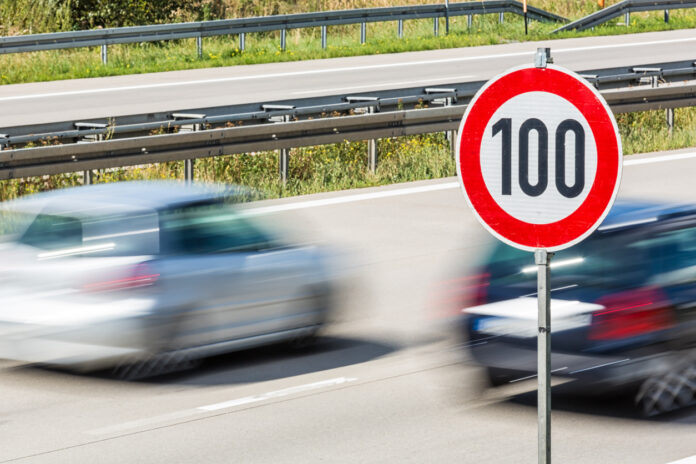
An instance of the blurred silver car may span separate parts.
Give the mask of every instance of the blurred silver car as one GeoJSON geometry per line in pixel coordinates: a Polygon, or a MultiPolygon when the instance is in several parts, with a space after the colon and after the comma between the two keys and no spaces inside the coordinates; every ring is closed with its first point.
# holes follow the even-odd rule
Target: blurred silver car
{"type": "Polygon", "coordinates": [[[314,246],[295,246],[284,242],[275,228],[264,227],[233,205],[243,191],[230,188],[173,183],[126,182],[74,188],[34,195],[4,204],[2,219],[5,240],[0,245],[0,357],[85,370],[119,366],[131,372],[154,373],[206,356],[280,341],[312,339],[327,318],[332,287],[323,253],[314,246]]]}

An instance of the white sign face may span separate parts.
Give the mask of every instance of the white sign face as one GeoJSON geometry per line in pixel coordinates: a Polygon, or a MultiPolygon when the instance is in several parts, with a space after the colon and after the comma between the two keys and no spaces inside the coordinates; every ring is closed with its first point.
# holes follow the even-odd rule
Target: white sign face
{"type": "Polygon", "coordinates": [[[528,66],[515,68],[485,84],[467,108],[459,129],[457,168],[467,201],[482,224],[495,236],[513,246],[526,250],[544,249],[556,252],[582,240],[599,225],[608,212],[618,191],[622,164],[620,136],[612,113],[599,93],[582,78],[567,70],[554,66],[539,68],[528,66]]]}
{"type": "Polygon", "coordinates": [[[546,92],[527,92],[512,98],[503,104],[493,115],[486,127],[480,150],[482,174],[489,192],[500,206],[511,216],[531,224],[544,224],[556,222],[568,216],[580,206],[587,196],[594,181],[597,168],[597,158],[596,143],[586,119],[572,103],[554,94],[546,92]],[[510,139],[511,154],[516,151],[518,156],[505,157],[503,147],[506,138],[510,139]],[[534,110],[538,118],[529,118],[530,109],[534,110]],[[520,161],[525,159],[527,166],[520,168],[520,161]],[[527,173],[526,178],[518,178],[523,172],[527,173]],[[556,172],[557,168],[562,168],[562,172],[556,172]],[[501,175],[505,168],[506,176],[501,175]],[[560,188],[554,179],[560,182],[560,188]]]}

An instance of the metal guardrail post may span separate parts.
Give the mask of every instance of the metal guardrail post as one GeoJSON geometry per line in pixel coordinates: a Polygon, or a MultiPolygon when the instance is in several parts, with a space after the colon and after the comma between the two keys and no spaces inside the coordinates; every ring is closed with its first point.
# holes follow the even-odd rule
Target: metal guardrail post
{"type": "Polygon", "coordinates": [[[0,134],[0,151],[4,150],[9,144],[8,135],[6,134],[0,134]]]}
{"type": "Polygon", "coordinates": [[[282,29],[281,31],[280,40],[280,46],[282,51],[285,51],[286,49],[286,39],[287,31],[286,29],[282,29]]]}
{"type": "MultiPolygon", "coordinates": [[[[447,132],[447,138],[449,142],[450,152],[452,160],[456,160],[457,146],[456,147],[457,139],[457,129],[454,129],[447,132]]],[[[445,106],[452,106],[453,100],[451,97],[446,99],[445,106]]]]}
{"type": "Polygon", "coordinates": [[[473,16],[474,15],[467,15],[467,25],[468,29],[470,29],[472,28],[473,16]]]}
{"type": "Polygon", "coordinates": [[[239,34],[239,47],[240,51],[244,52],[245,50],[245,33],[243,32],[239,34]]]}
{"type": "Polygon", "coordinates": [[[434,36],[438,36],[439,34],[439,17],[434,17],[433,20],[433,26],[434,36]]]}
{"type": "Polygon", "coordinates": [[[361,24],[360,43],[363,44],[367,43],[366,42],[366,23],[364,22],[362,23],[361,24]]]}
{"type": "Polygon", "coordinates": [[[202,45],[202,35],[201,37],[200,35],[196,37],[197,55],[199,59],[201,59],[203,54],[202,45]]]}
{"type": "Polygon", "coordinates": [[[91,170],[86,170],[84,171],[83,172],[83,185],[89,185],[93,184],[93,171],[91,170]]]}
{"type": "Polygon", "coordinates": [[[447,36],[449,33],[449,0],[445,0],[445,32],[447,36]]]}
{"type": "MultiPolygon", "coordinates": [[[[288,178],[289,166],[289,148],[281,148],[279,154],[279,173],[280,181],[284,184],[286,184],[288,178]]],[[[283,118],[283,122],[290,122],[290,116],[286,114],[283,118]]]]}
{"type": "Polygon", "coordinates": [[[624,22],[626,27],[629,27],[630,25],[630,11],[626,11],[624,17],[624,22]]]}
{"type": "Polygon", "coordinates": [[[184,179],[186,184],[190,184],[193,182],[194,176],[194,160],[192,159],[187,159],[185,160],[184,161],[184,179]]]}
{"type": "MultiPolygon", "coordinates": [[[[186,184],[190,184],[193,182],[195,175],[195,159],[184,159],[184,179],[186,184]]],[[[181,113],[173,113],[172,117],[175,121],[179,120],[196,119],[202,119],[207,116],[203,114],[181,113]]],[[[194,123],[192,124],[182,124],[179,128],[179,133],[194,132],[199,131],[203,129],[202,124],[198,123],[194,123]]]]}
{"type": "MultiPolygon", "coordinates": [[[[376,171],[378,160],[377,139],[369,139],[368,142],[368,168],[371,173],[376,173],[376,171]]],[[[368,114],[373,114],[377,112],[375,106],[370,106],[368,110],[368,114]]]]}
{"type": "MultiPolygon", "coordinates": [[[[360,114],[374,114],[380,112],[379,101],[379,97],[367,96],[348,96],[344,99],[350,103],[361,102],[373,103],[368,106],[359,108],[355,108],[355,113],[360,114]]],[[[377,139],[371,139],[367,141],[368,157],[368,169],[375,174],[378,160],[377,139]]]]}
{"type": "Polygon", "coordinates": [[[668,132],[670,136],[673,134],[674,122],[674,108],[667,108],[666,111],[666,123],[668,128],[668,132]]]}
{"type": "Polygon", "coordinates": [[[499,14],[499,24],[503,24],[504,22],[504,14],[505,13],[501,12],[499,14]]]}
{"type": "Polygon", "coordinates": [[[108,51],[107,46],[106,44],[102,44],[101,47],[101,58],[103,65],[106,65],[108,62],[108,51]]]}
{"type": "Polygon", "coordinates": [[[327,27],[328,26],[325,25],[321,26],[321,43],[322,49],[326,49],[327,47],[327,27]]]}
{"type": "Polygon", "coordinates": [[[397,33],[397,35],[399,39],[403,38],[403,20],[399,19],[401,20],[398,20],[397,33]]]}
{"type": "Polygon", "coordinates": [[[669,24],[670,14],[669,10],[665,9],[664,12],[664,22],[669,24]]]}
{"type": "MultiPolygon", "coordinates": [[[[106,128],[108,125],[100,123],[78,122],[73,125],[79,130],[102,129],[106,128]]],[[[86,143],[104,141],[104,134],[89,134],[82,137],[77,143],[86,143]]],[[[94,179],[94,174],[92,170],[83,170],[83,185],[89,185],[93,183],[94,179]]]]}
{"type": "MultiPolygon", "coordinates": [[[[441,105],[445,107],[451,107],[456,101],[456,89],[452,88],[425,88],[425,94],[444,94],[449,96],[438,98],[431,100],[431,104],[436,105],[441,105]]],[[[445,131],[445,137],[449,144],[450,152],[453,161],[456,157],[456,151],[457,129],[445,131]]]]}
{"type": "MultiPolygon", "coordinates": [[[[289,166],[289,148],[281,148],[279,151],[278,169],[280,181],[284,184],[287,182],[289,166]]],[[[261,106],[264,111],[290,111],[295,109],[295,106],[287,105],[265,104],[261,106]]],[[[267,119],[271,122],[288,122],[292,119],[290,114],[284,114],[279,116],[272,116],[267,119]]]]}

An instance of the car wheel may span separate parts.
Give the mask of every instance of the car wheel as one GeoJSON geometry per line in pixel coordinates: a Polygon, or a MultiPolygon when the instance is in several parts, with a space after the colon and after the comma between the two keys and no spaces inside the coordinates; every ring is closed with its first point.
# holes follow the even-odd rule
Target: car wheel
{"type": "Polygon", "coordinates": [[[485,375],[489,385],[493,387],[497,387],[508,383],[516,378],[513,371],[505,369],[491,367],[487,367],[486,370],[485,375]]]}

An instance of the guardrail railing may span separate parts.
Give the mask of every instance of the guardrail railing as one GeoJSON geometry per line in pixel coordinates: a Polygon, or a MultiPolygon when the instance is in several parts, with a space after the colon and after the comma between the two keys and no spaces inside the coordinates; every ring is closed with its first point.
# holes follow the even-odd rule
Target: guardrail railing
{"type": "Polygon", "coordinates": [[[624,0],[620,2],[572,22],[569,23],[553,31],[553,33],[570,30],[576,30],[580,31],[591,28],[607,22],[614,18],[624,15],[624,25],[630,26],[630,14],[635,12],[654,11],[664,10],[664,18],[665,22],[669,22],[669,11],[675,9],[696,8],[696,1],[690,0],[624,0]]]}
{"type": "MultiPolygon", "coordinates": [[[[399,24],[397,34],[401,37],[403,33],[403,21],[408,20],[433,18],[434,34],[438,35],[440,19],[444,18],[446,30],[449,31],[449,18],[456,16],[469,16],[468,24],[470,28],[472,16],[499,13],[501,23],[505,12],[524,15],[522,2],[511,0],[489,0],[487,1],[361,9],[319,12],[195,22],[99,29],[92,30],[0,37],[0,54],[31,52],[46,50],[88,47],[101,47],[102,62],[106,64],[108,59],[108,45],[196,38],[198,56],[202,57],[203,49],[202,38],[226,35],[239,35],[239,49],[245,50],[245,33],[280,31],[280,46],[283,51],[286,47],[286,30],[291,29],[321,27],[323,49],[327,47],[327,26],[361,24],[361,44],[366,42],[366,23],[395,21],[399,24]]],[[[564,22],[565,18],[528,5],[527,16],[531,20],[564,22]]]]}
{"type": "MultiPolygon", "coordinates": [[[[171,132],[178,130],[200,130],[204,128],[218,128],[233,125],[252,125],[274,123],[284,120],[295,120],[324,118],[333,114],[343,114],[372,112],[387,112],[425,106],[465,105],[484,83],[484,81],[443,84],[431,87],[417,87],[350,94],[201,108],[186,108],[167,112],[136,114],[111,118],[107,117],[56,122],[26,126],[0,127],[0,147],[20,147],[29,143],[71,143],[147,135],[154,131],[171,132]]],[[[664,83],[696,79],[696,61],[679,61],[677,62],[654,63],[637,66],[609,68],[581,71],[580,74],[599,89],[625,88],[642,84],[657,86],[664,83]]]]}
{"type": "MultiPolygon", "coordinates": [[[[77,144],[53,145],[0,151],[0,180],[85,170],[85,180],[90,178],[90,170],[172,161],[187,161],[187,179],[193,178],[193,159],[268,150],[280,150],[279,166],[287,165],[288,148],[420,134],[450,131],[450,140],[456,140],[455,133],[467,105],[459,104],[432,108],[402,110],[380,113],[367,112],[363,114],[296,121],[283,120],[272,125],[255,125],[129,138],[77,144]]],[[[696,106],[696,79],[685,83],[676,83],[659,87],[649,85],[601,91],[614,113],[653,109],[669,109],[686,106],[696,106]]]]}

